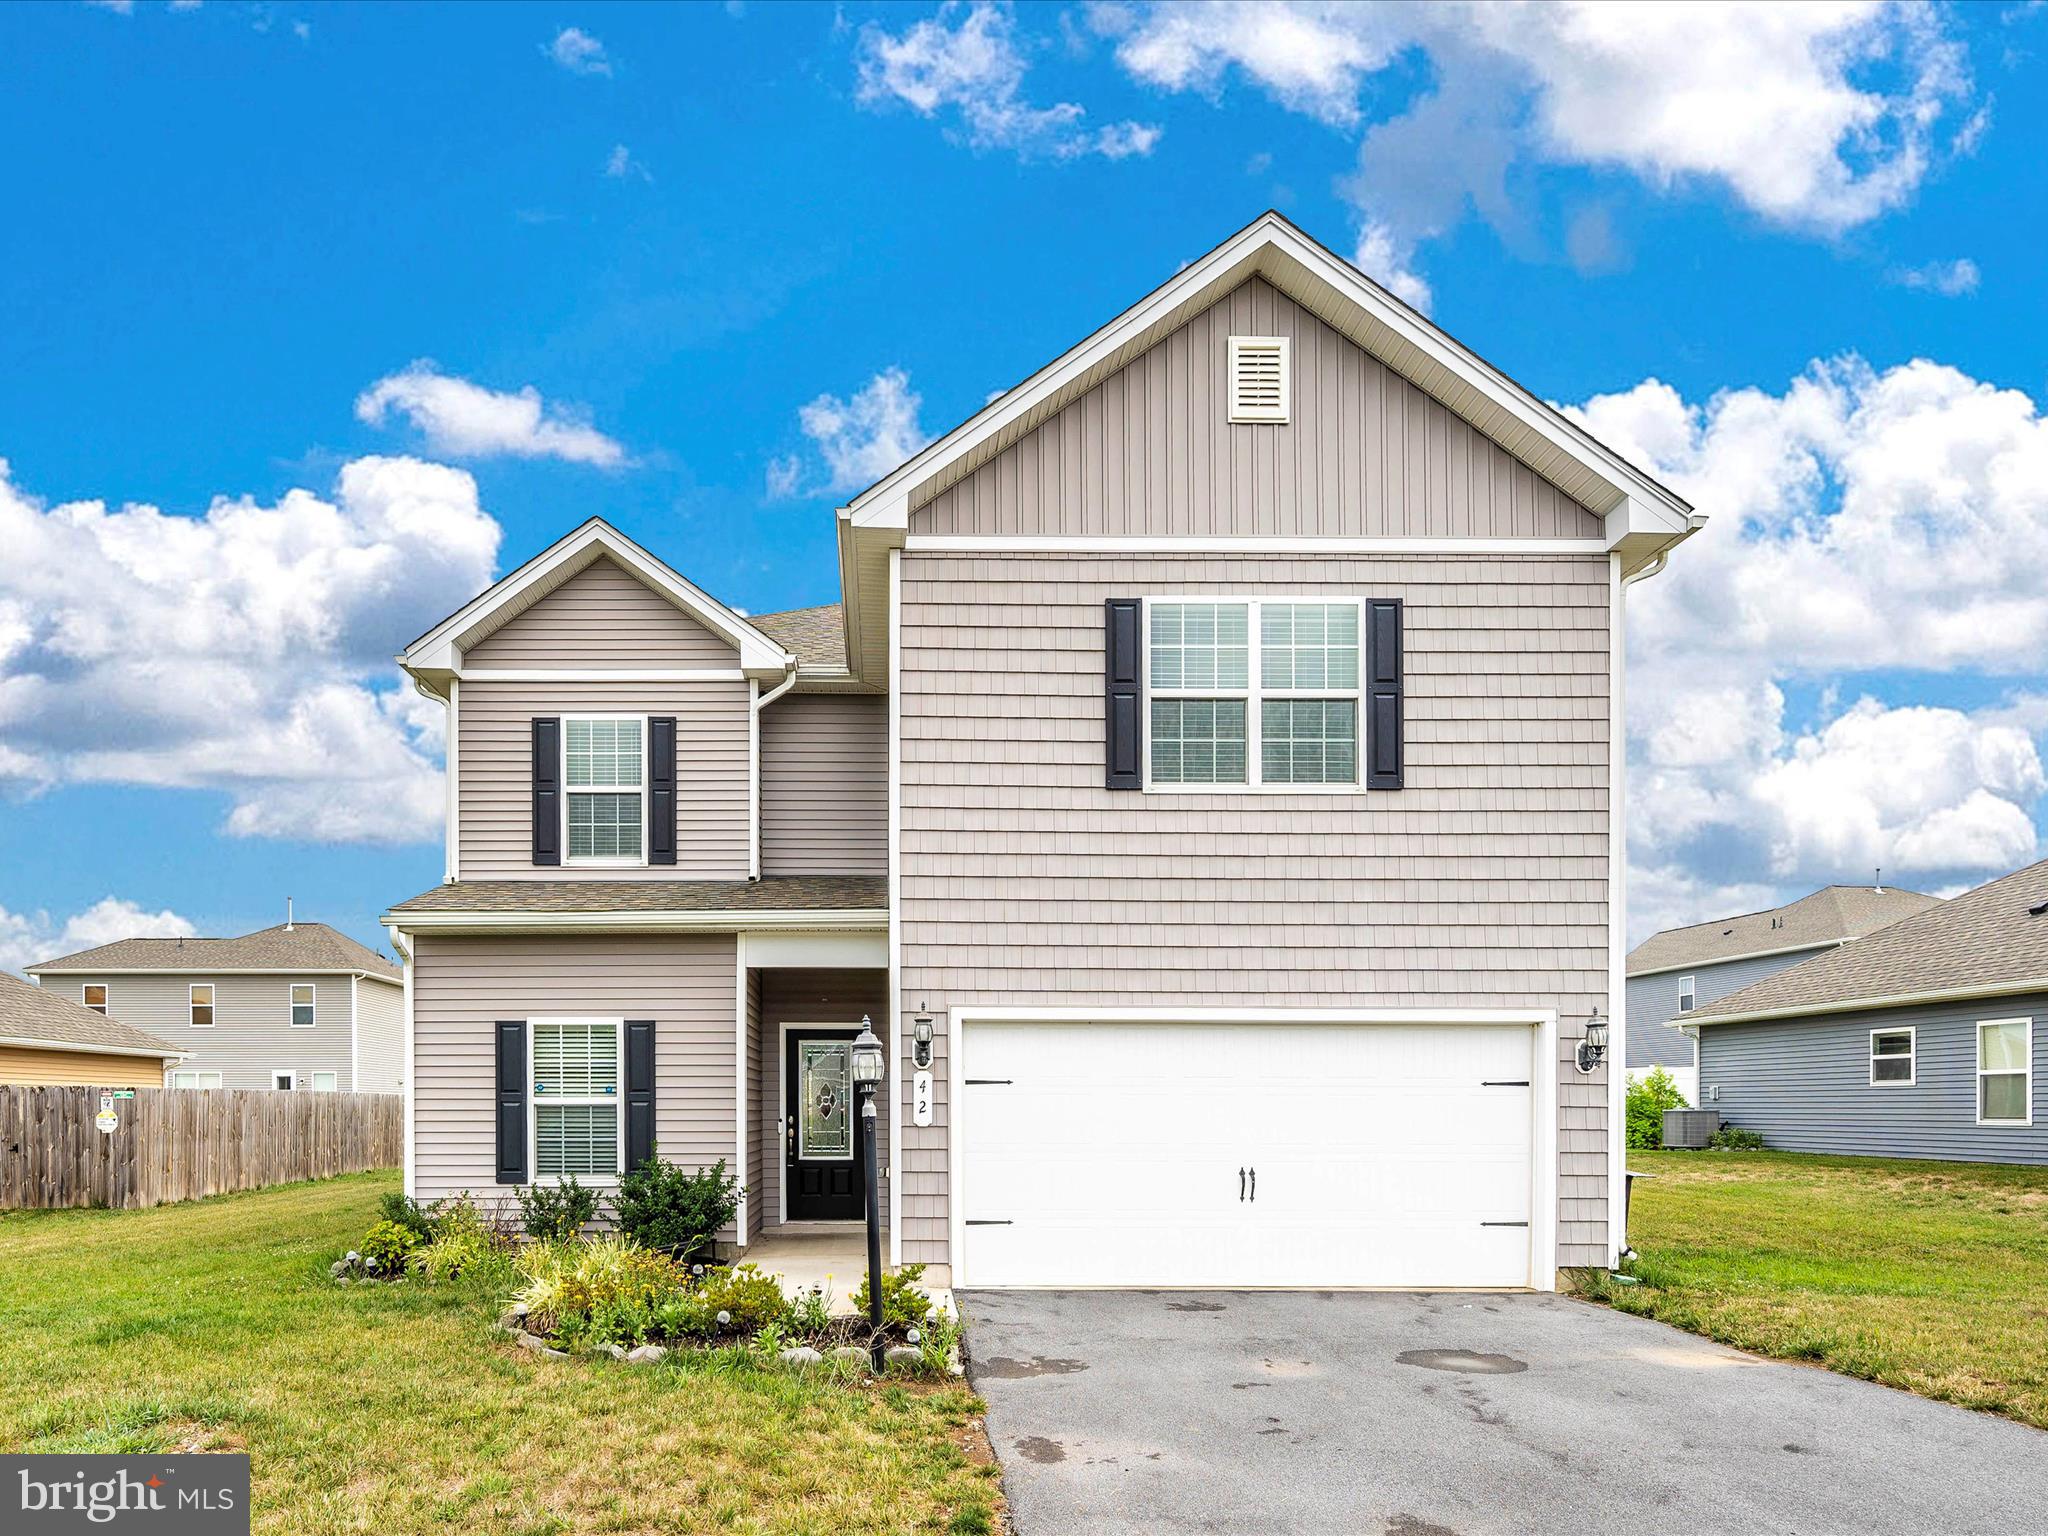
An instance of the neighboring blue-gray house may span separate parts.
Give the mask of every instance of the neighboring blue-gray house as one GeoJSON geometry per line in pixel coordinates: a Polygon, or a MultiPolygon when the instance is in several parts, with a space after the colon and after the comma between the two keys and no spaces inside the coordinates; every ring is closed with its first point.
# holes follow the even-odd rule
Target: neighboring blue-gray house
{"type": "Polygon", "coordinates": [[[1659,932],[1636,947],[1627,957],[1626,1002],[1626,1068],[1632,1080],[1660,1065],[1671,1073],[1690,1102],[1698,1104],[1695,1045],[1689,1033],[1680,1030],[1700,1010],[1734,992],[1933,905],[1938,898],[1915,892],[1879,887],[1828,886],[1784,906],[1659,932]]]}
{"type": "Polygon", "coordinates": [[[2036,1085],[2048,1062],[2048,860],[1926,909],[1731,994],[1697,1014],[1703,1106],[1719,1110],[1725,1122],[1761,1132],[1773,1148],[1824,1153],[2048,1164],[2048,1122],[2037,1104],[2036,1085]]]}

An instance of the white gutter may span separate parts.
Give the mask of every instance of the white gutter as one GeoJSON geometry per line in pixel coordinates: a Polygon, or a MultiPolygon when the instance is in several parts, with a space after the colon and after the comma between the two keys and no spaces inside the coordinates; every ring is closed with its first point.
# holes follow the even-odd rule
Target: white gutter
{"type": "Polygon", "coordinates": [[[1867,1010],[1878,1010],[1918,1004],[2002,997],[2038,991],[2048,992],[2048,976],[2038,976],[2010,982],[1875,996],[1718,1015],[1693,1016],[1687,1021],[1696,1026],[1714,1024],[1759,1021],[1867,1010]]]}
{"type": "Polygon", "coordinates": [[[194,1053],[184,1051],[137,1047],[125,1047],[69,1041],[6,1036],[0,1038],[0,1046],[53,1050],[80,1053],[146,1057],[162,1060],[185,1060],[194,1053]]]}
{"type": "Polygon", "coordinates": [[[861,931],[886,931],[888,914],[881,908],[738,911],[730,910],[662,910],[611,912],[417,911],[387,914],[379,920],[395,933],[414,933],[431,930],[488,930],[500,932],[603,932],[623,929],[673,932],[838,929],[861,931]]]}
{"type": "Polygon", "coordinates": [[[1638,570],[1621,578],[1621,585],[1625,587],[1653,577],[1662,572],[1668,563],[1669,546],[1659,552],[1649,564],[1638,570]]]}
{"type": "Polygon", "coordinates": [[[1733,963],[1737,961],[1768,957],[1836,947],[1849,942],[1858,936],[1852,935],[1771,949],[1748,951],[1723,956],[1702,958],[1627,972],[1629,979],[1634,979],[1677,972],[1692,972],[1711,966],[1733,963]]]}
{"type": "Polygon", "coordinates": [[[762,710],[793,687],[798,677],[798,661],[791,655],[786,662],[783,680],[766,694],[761,693],[758,680],[750,680],[751,703],[749,744],[750,764],[749,848],[749,880],[758,881],[761,877],[761,768],[760,723],[762,710]]]}

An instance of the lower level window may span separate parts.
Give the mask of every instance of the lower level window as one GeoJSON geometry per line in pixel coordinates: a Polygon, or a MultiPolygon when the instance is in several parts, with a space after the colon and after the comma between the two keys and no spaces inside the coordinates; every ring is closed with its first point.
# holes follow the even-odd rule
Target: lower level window
{"type": "Polygon", "coordinates": [[[172,1072],[170,1086],[174,1089],[194,1090],[201,1089],[219,1089],[222,1085],[222,1077],[218,1071],[181,1070],[172,1072]]]}
{"type": "Polygon", "coordinates": [[[296,1086],[296,1074],[291,1071],[278,1071],[273,1073],[273,1089],[278,1090],[293,1090],[296,1086]]]}
{"type": "Polygon", "coordinates": [[[536,1178],[614,1176],[621,1168],[619,1093],[623,1028],[619,1020],[535,1019],[530,1022],[533,1099],[533,1170],[536,1178]]]}
{"type": "Polygon", "coordinates": [[[1909,1028],[1872,1031],[1870,1037],[1870,1080],[1871,1085],[1888,1084],[1912,1085],[1915,1081],[1915,1029],[1909,1028]]]}
{"type": "Polygon", "coordinates": [[[1980,1124],[2031,1124],[2031,1018],[1983,1022],[1978,1025],[1978,1099],[1980,1124]]]}
{"type": "Polygon", "coordinates": [[[331,1071],[317,1071],[310,1074],[310,1089],[315,1092],[335,1092],[338,1088],[338,1074],[331,1071]]]}

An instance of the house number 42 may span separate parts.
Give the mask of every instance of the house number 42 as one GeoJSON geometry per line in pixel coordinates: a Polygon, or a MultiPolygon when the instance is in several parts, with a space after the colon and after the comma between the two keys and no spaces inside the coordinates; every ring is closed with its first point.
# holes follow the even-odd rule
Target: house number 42
{"type": "Polygon", "coordinates": [[[928,1126],[932,1124],[933,1106],[933,1073],[928,1070],[918,1070],[913,1075],[913,1123],[918,1126],[928,1126]]]}

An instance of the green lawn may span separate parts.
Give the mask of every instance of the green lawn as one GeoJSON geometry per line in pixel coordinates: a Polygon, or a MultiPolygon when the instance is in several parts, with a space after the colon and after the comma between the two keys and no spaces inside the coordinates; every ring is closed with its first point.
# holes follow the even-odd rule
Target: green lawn
{"type": "Polygon", "coordinates": [[[1629,1167],[1658,1177],[1638,1184],[1629,1227],[1640,1287],[1592,1286],[1599,1299],[1761,1354],[1816,1362],[1828,1368],[2048,1428],[2048,1169],[1772,1153],[1631,1152],[1629,1167]]]}
{"type": "Polygon", "coordinates": [[[601,1360],[545,1361],[494,1336],[495,1296],[424,1284],[333,1286],[325,1264],[360,1238],[397,1175],[371,1173],[154,1209],[0,1214],[0,1451],[152,1451],[170,1448],[246,1449],[253,1455],[255,1528],[262,1532],[820,1532],[984,1532],[1001,1519],[994,1470],[979,1454],[978,1403],[962,1385],[862,1388],[703,1361],[636,1368],[601,1360]]]}

